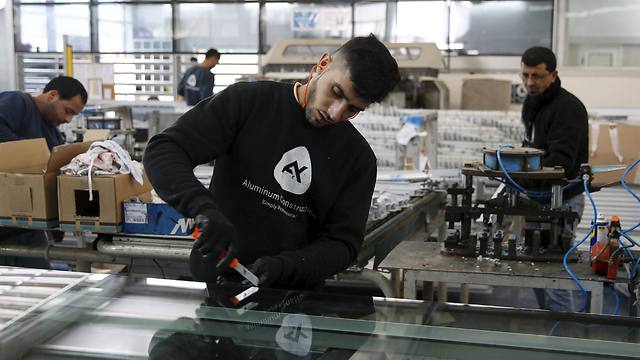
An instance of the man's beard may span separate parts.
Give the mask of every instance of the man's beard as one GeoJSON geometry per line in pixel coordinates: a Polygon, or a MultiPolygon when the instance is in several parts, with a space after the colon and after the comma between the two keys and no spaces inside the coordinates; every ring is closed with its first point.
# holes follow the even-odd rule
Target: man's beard
{"type": "Polygon", "coordinates": [[[308,96],[307,101],[305,105],[305,116],[307,120],[310,124],[314,126],[318,126],[317,124],[317,120],[314,120],[313,108],[312,104],[313,105],[315,97],[315,86],[311,86],[310,82],[308,89],[308,96]]]}
{"type": "Polygon", "coordinates": [[[44,109],[43,116],[48,125],[52,126],[53,127],[57,127],[60,123],[57,122],[55,118],[55,107],[54,109],[55,102],[53,103],[48,103],[44,109]]]}

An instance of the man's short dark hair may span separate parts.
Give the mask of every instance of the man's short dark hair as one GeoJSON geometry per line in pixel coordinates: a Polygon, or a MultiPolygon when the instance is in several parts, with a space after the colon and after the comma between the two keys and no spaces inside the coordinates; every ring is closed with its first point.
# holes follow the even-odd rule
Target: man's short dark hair
{"type": "Polygon", "coordinates": [[[377,39],[372,33],[366,37],[355,37],[344,44],[334,53],[338,56],[344,57],[347,67],[350,71],[351,79],[354,85],[354,89],[361,97],[370,102],[381,102],[393,89],[400,80],[400,76],[397,63],[384,44],[377,39]]]}
{"type": "Polygon", "coordinates": [[[211,48],[213,49],[209,49],[205,54],[205,58],[208,58],[214,56],[219,59],[220,57],[220,52],[219,54],[218,50],[211,48]]]}
{"type": "Polygon", "coordinates": [[[78,95],[81,97],[83,104],[87,103],[88,96],[86,91],[84,87],[81,82],[74,78],[66,76],[59,76],[52,79],[44,88],[43,93],[45,93],[52,90],[56,90],[62,100],[68,100],[78,95]]]}
{"type": "Polygon", "coordinates": [[[541,47],[531,47],[524,52],[520,61],[527,66],[533,67],[537,66],[541,64],[545,64],[547,71],[552,72],[556,70],[557,62],[556,57],[553,52],[549,48],[541,47]]]}

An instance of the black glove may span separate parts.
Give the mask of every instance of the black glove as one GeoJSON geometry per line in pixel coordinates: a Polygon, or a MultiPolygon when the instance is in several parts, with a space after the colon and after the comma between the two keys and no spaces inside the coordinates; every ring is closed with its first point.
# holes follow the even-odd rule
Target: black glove
{"type": "Polygon", "coordinates": [[[251,271],[259,278],[259,287],[268,287],[275,283],[279,280],[282,275],[284,266],[282,260],[276,257],[262,257],[255,261],[250,267],[251,271]]]}
{"type": "Polygon", "coordinates": [[[208,260],[221,258],[217,265],[217,269],[225,268],[235,255],[237,233],[232,223],[218,210],[207,210],[196,216],[195,223],[200,231],[200,235],[193,245],[193,251],[197,251],[203,256],[204,260],[208,260]]]}

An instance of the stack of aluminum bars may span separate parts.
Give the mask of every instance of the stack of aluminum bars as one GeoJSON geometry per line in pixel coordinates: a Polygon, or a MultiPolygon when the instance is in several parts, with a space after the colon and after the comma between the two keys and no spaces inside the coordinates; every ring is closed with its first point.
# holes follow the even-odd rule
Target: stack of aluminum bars
{"type": "Polygon", "coordinates": [[[46,304],[57,296],[88,278],[92,274],[86,274],[62,271],[6,267],[0,266],[0,333],[13,323],[30,318],[39,313],[46,304]]]}
{"type": "Polygon", "coordinates": [[[483,147],[496,147],[501,144],[521,145],[524,133],[524,127],[521,121],[521,116],[519,112],[477,111],[449,110],[439,110],[438,115],[437,168],[462,168],[464,164],[478,161],[483,147]]]}
{"type": "Polygon", "coordinates": [[[401,118],[402,114],[399,108],[376,104],[372,104],[366,111],[361,113],[351,121],[358,131],[363,135],[370,145],[376,156],[378,167],[385,167],[396,168],[396,136],[402,125],[401,118]]]}

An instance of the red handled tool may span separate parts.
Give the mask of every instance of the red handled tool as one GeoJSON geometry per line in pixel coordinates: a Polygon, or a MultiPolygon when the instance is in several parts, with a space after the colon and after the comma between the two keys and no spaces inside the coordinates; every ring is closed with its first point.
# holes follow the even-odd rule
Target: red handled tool
{"type": "MultiPolygon", "coordinates": [[[[241,275],[254,286],[258,286],[259,282],[258,277],[249,270],[238,261],[236,257],[229,260],[228,266],[236,271],[241,275]]],[[[193,234],[194,239],[198,239],[201,233],[199,228],[195,227],[193,234]]],[[[223,259],[227,255],[227,251],[222,250],[218,256],[218,259],[223,259]]]]}

